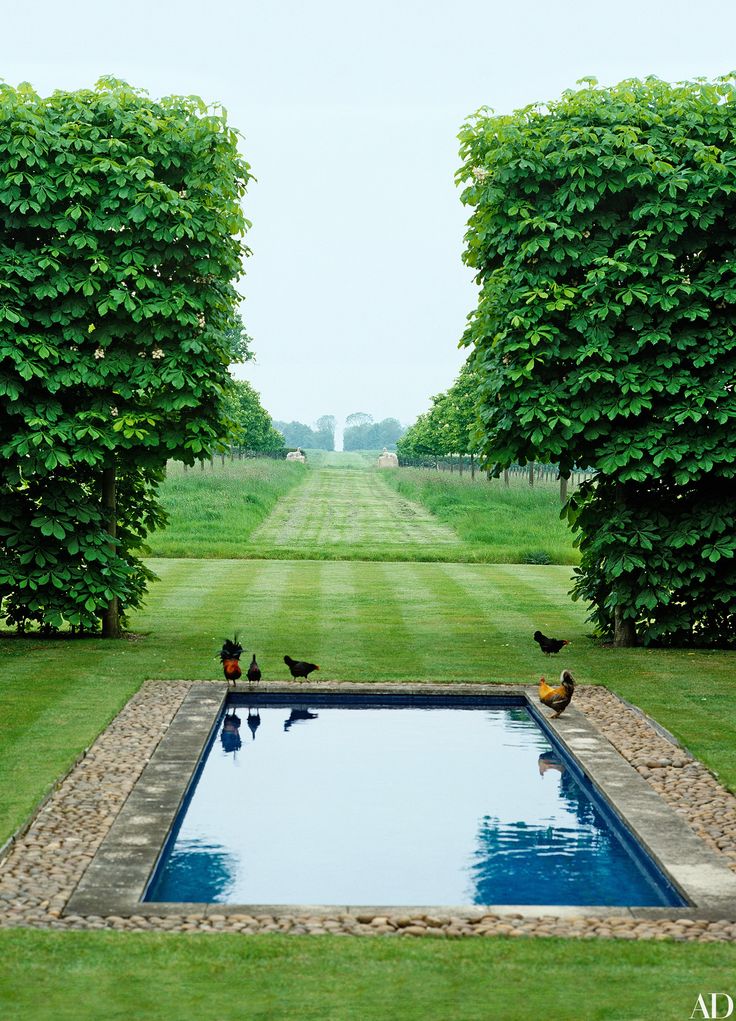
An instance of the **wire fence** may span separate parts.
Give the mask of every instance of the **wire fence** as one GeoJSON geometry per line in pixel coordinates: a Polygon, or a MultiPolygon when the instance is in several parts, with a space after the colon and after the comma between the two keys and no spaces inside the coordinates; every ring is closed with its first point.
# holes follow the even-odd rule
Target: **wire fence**
{"type": "MultiPolygon", "coordinates": [[[[524,482],[531,487],[541,484],[559,483],[561,499],[566,500],[568,492],[595,476],[594,469],[587,467],[574,467],[567,479],[560,477],[558,465],[538,462],[531,462],[524,465],[515,464],[502,472],[500,479],[505,486],[509,486],[512,481],[516,484],[524,482]]],[[[479,482],[491,481],[492,477],[489,472],[481,468],[475,455],[428,455],[411,458],[399,455],[399,467],[422,468],[458,474],[479,482]]]]}
{"type": "MultiPolygon", "coordinates": [[[[201,470],[205,472],[207,465],[214,467],[218,459],[224,467],[227,461],[239,461],[255,459],[285,460],[288,453],[296,450],[297,448],[286,447],[275,451],[256,451],[248,448],[230,445],[227,449],[199,462],[201,470]]],[[[184,471],[188,466],[184,465],[184,471]]]]}

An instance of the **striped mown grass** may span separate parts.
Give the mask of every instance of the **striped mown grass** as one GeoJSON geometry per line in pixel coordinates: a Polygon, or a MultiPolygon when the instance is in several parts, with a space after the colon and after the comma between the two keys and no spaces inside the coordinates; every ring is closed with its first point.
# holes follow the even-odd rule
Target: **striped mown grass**
{"type": "Polygon", "coordinates": [[[569,568],[470,564],[210,560],[153,560],[151,564],[162,580],[152,588],[147,607],[132,618],[131,625],[138,636],[124,641],[3,639],[0,648],[4,669],[0,698],[0,842],[23,820],[57,777],[94,737],[146,678],[216,678],[221,673],[216,654],[224,637],[239,629],[246,652],[256,652],[266,679],[288,679],[284,653],[321,664],[320,678],[363,681],[409,680],[532,683],[567,666],[581,683],[606,684],[656,717],[731,786],[736,787],[736,719],[732,697],[732,653],[603,648],[586,637],[583,607],[568,600],[569,568]],[[573,641],[558,657],[544,658],[531,636],[535,628],[573,641]]]}

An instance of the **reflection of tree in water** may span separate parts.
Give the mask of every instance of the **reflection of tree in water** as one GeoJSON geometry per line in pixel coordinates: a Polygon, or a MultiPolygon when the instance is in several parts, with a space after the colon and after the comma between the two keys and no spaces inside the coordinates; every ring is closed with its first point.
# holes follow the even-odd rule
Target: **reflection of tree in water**
{"type": "Polygon", "coordinates": [[[188,902],[226,902],[228,892],[232,887],[234,878],[235,858],[226,852],[218,845],[208,845],[196,840],[179,842],[171,855],[162,875],[148,899],[159,901],[188,902]]]}
{"type": "Polygon", "coordinates": [[[628,855],[608,829],[605,822],[565,765],[553,752],[545,752],[538,759],[539,774],[554,770],[559,777],[559,797],[576,821],[565,824],[529,824],[523,821],[504,823],[494,816],[486,815],[481,819],[477,838],[477,846],[470,869],[473,902],[479,904],[631,904],[631,893],[623,889],[618,873],[628,855]]]}

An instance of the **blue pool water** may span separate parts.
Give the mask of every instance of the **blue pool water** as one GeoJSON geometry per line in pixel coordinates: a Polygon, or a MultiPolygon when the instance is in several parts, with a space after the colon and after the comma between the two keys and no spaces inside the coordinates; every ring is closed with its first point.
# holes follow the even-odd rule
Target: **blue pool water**
{"type": "Polygon", "coordinates": [[[324,695],[303,703],[266,695],[249,705],[233,705],[222,715],[185,807],[161,858],[146,897],[148,901],[246,904],[409,905],[538,904],[658,906],[684,903],[610,811],[598,803],[589,783],[556,747],[525,706],[475,700],[459,708],[445,704],[408,705],[388,699],[352,698],[348,706],[324,695]]]}

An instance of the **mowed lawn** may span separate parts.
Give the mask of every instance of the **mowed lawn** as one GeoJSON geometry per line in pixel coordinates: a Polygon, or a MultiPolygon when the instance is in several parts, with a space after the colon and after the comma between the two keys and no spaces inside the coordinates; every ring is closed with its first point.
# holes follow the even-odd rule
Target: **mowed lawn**
{"type": "MultiPolygon", "coordinates": [[[[319,678],[369,681],[532,682],[568,666],[581,683],[606,684],[660,720],[736,789],[736,719],[732,699],[732,653],[605,649],[588,638],[584,607],[569,601],[570,567],[450,562],[377,562],[355,559],[355,532],[348,529],[341,539],[343,552],[354,559],[192,559],[209,542],[207,526],[180,514],[180,542],[202,541],[187,557],[151,560],[161,580],[152,587],[145,609],[131,616],[131,636],[123,641],[17,638],[6,633],[0,640],[0,844],[20,823],[145,679],[219,678],[218,650],[223,638],[238,629],[247,652],[257,652],[266,679],[287,679],[284,652],[320,663],[319,678]],[[573,641],[557,658],[545,658],[530,637],[537,627],[573,641]]],[[[453,1019],[617,1019],[690,1017],[699,991],[732,990],[736,947],[496,938],[459,941],[167,934],[59,933],[0,929],[0,1018],[4,1021],[83,1021],[100,1013],[115,1019],[242,1019],[453,1019]]],[[[287,477],[282,493],[308,486],[316,468],[287,477]]],[[[234,501],[254,505],[249,480],[241,478],[234,501]]],[[[322,460],[319,470],[347,476],[335,458],[322,460]]],[[[246,528],[247,536],[268,516],[262,506],[246,528]]],[[[237,534],[226,528],[224,542],[237,546],[237,534]]],[[[365,499],[375,501],[376,488],[368,486],[365,499]]],[[[178,495],[184,502],[192,496],[184,485],[178,495]]],[[[230,493],[226,477],[216,485],[230,493]]]]}
{"type": "Polygon", "coordinates": [[[256,652],[266,679],[288,679],[284,653],[320,663],[319,678],[364,681],[411,680],[426,681],[533,682],[568,665],[581,683],[606,684],[653,715],[722,776],[727,784],[736,788],[736,722],[733,704],[733,655],[729,653],[604,648],[587,638],[583,607],[568,600],[569,568],[510,565],[304,561],[164,560],[150,562],[162,580],[152,587],[147,608],[130,619],[135,637],[122,641],[5,638],[0,644],[4,670],[0,694],[0,840],[17,826],[59,774],[96,735],[146,678],[216,678],[221,674],[217,653],[223,638],[238,629],[247,653],[256,652]],[[544,657],[530,636],[537,627],[573,642],[558,657],[544,657]]]}
{"type": "Polygon", "coordinates": [[[732,989],[736,955],[732,946],[562,939],[486,938],[446,940],[368,937],[184,934],[56,933],[0,930],[0,1015],[4,1021],[228,1021],[677,1021],[691,1017],[699,991],[732,989]]]}

